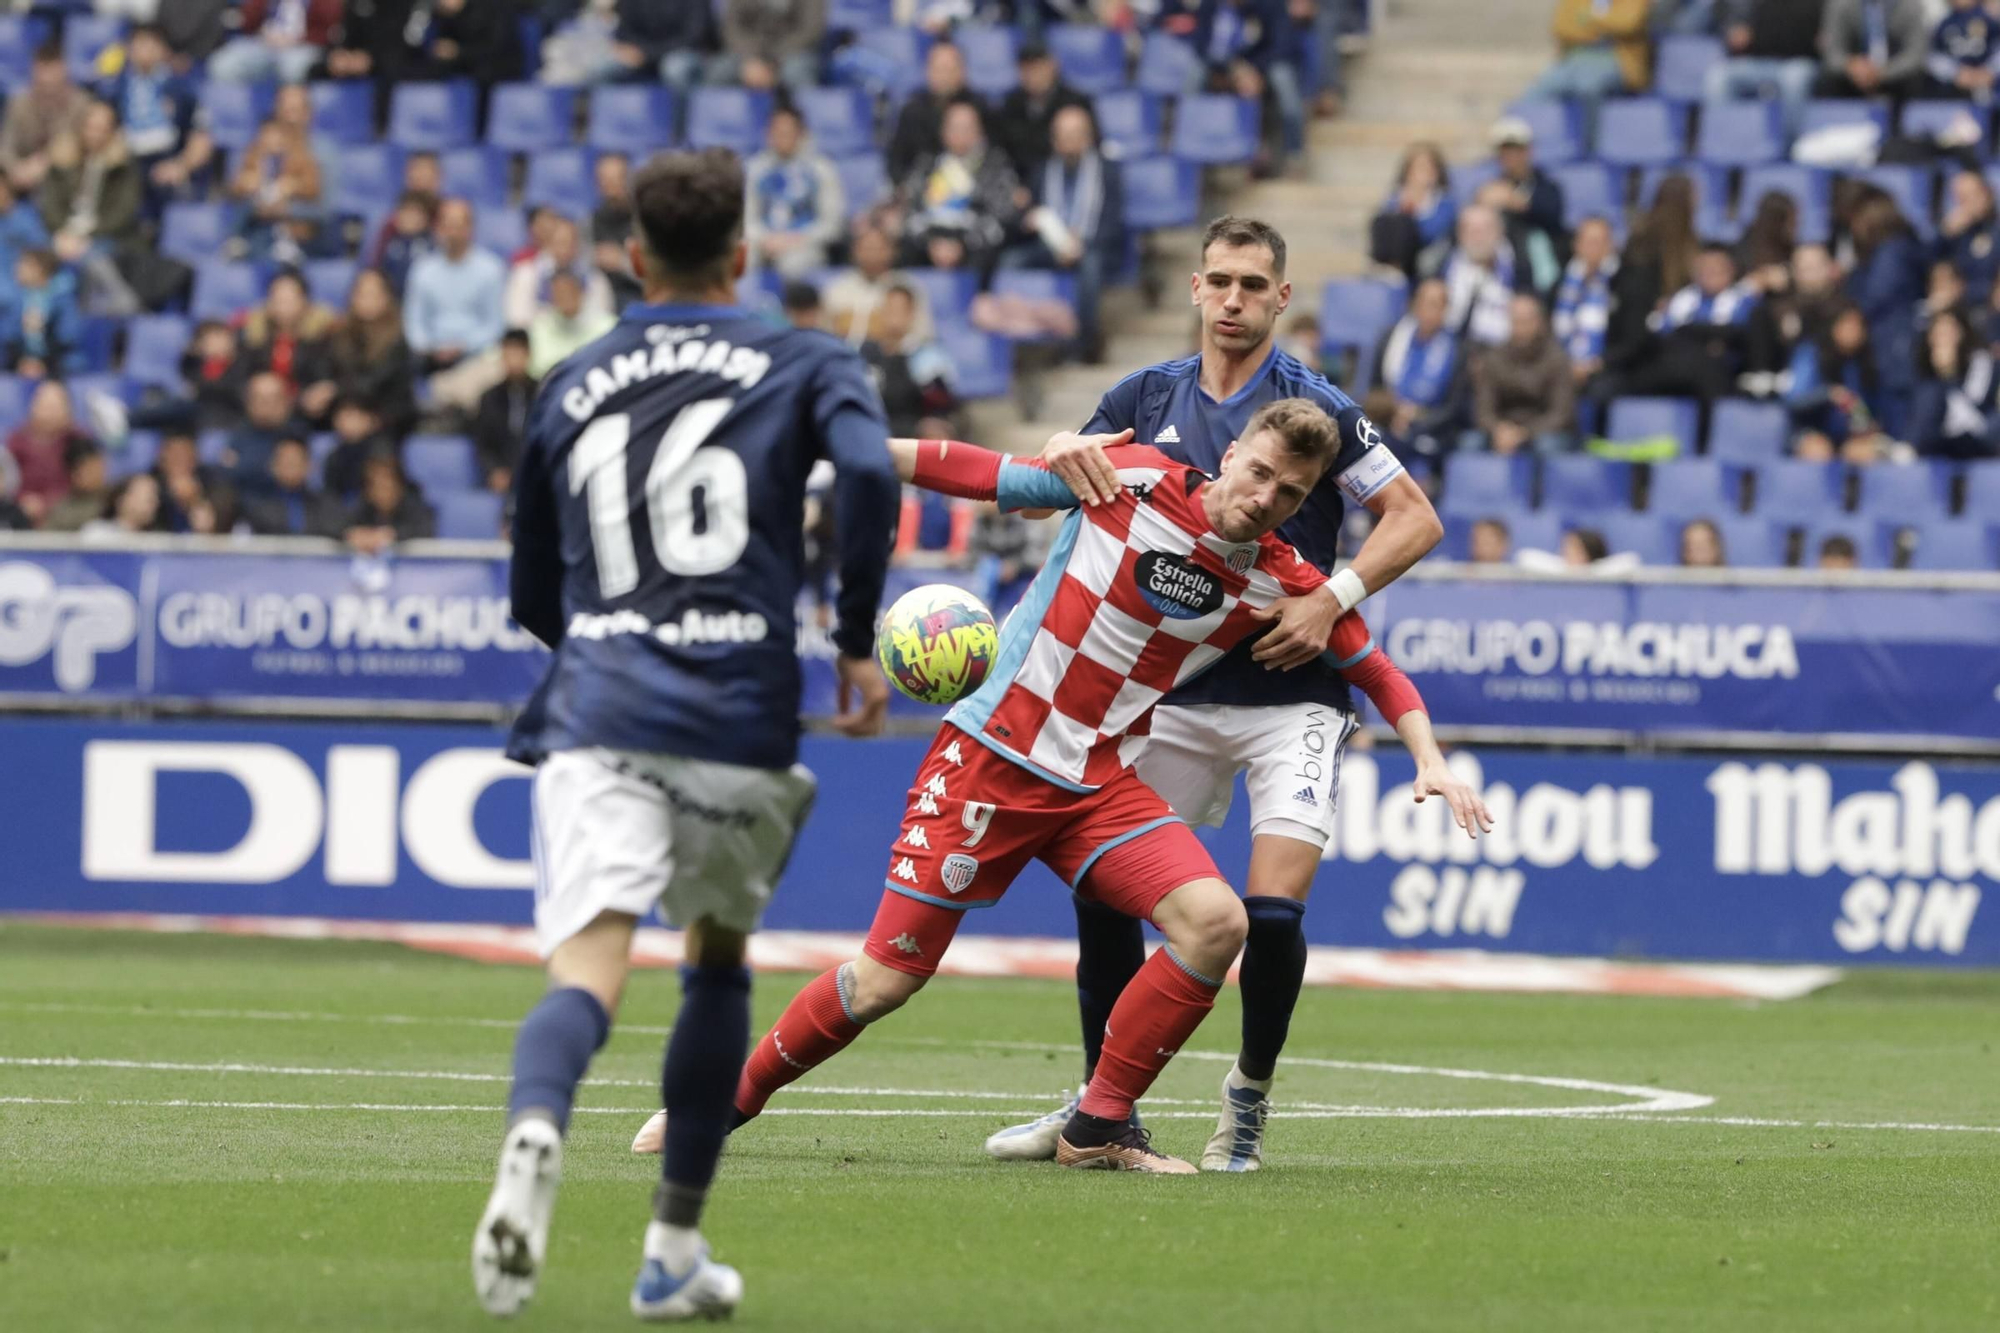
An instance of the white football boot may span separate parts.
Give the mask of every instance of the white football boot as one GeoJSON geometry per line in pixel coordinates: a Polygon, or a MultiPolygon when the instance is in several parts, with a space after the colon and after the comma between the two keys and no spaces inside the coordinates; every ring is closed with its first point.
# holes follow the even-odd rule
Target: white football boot
{"type": "Polygon", "coordinates": [[[631,1152],[636,1155],[660,1155],[663,1150],[668,1114],[664,1109],[655,1113],[642,1125],[631,1145],[631,1152]]]}
{"type": "Polygon", "coordinates": [[[1030,1122],[1001,1129],[995,1132],[985,1140],[985,1149],[991,1157],[1002,1160],[1033,1161],[1054,1160],[1057,1155],[1057,1146],[1063,1129],[1078,1108],[1082,1089],[1077,1089],[1061,1106],[1030,1122]]]}
{"type": "Polygon", "coordinates": [[[648,1322],[678,1322],[699,1319],[714,1321],[729,1319],[744,1296],[744,1282],[737,1270],[712,1260],[704,1243],[692,1266],[678,1278],[670,1272],[664,1259],[648,1252],[631,1294],[630,1307],[635,1317],[648,1322]]]}
{"type": "Polygon", "coordinates": [[[1215,1132],[1205,1147],[1199,1164],[1202,1171],[1247,1172],[1261,1170],[1262,1146],[1270,1104],[1268,1095],[1269,1081],[1259,1084],[1240,1078],[1233,1066],[1222,1086],[1222,1107],[1215,1132]]]}
{"type": "Polygon", "coordinates": [[[562,1139],[556,1125],[539,1117],[525,1118],[508,1130],[501,1151],[494,1188],[473,1240],[472,1266],[476,1295],[486,1312],[503,1318],[517,1313],[533,1295],[546,1252],[547,1238],[562,1167],[562,1139]]]}

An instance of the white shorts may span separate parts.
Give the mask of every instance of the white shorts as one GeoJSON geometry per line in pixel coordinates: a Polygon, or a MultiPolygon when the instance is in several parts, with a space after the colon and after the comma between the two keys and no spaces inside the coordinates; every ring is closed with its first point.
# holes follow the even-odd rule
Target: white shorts
{"type": "Polygon", "coordinates": [[[556,752],[539,765],[534,778],[532,842],[536,875],[535,927],[543,957],[607,910],[645,918],[657,905],[668,924],[683,928],[705,918],[742,934],[755,930],[814,798],[816,784],[808,769],[769,770],[656,754],[594,748],[556,752]]]}
{"type": "Polygon", "coordinates": [[[1150,738],[1135,763],[1136,772],[1191,825],[1220,825],[1230,809],[1236,774],[1245,773],[1253,837],[1271,833],[1325,847],[1333,829],[1341,755],[1357,724],[1353,715],[1328,705],[1298,704],[1265,706],[1162,706],[1153,713],[1150,738]]]}

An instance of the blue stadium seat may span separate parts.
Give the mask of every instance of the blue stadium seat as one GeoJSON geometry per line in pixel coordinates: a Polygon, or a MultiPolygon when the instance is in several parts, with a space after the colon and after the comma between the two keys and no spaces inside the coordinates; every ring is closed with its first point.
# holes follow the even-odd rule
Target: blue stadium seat
{"type": "Polygon", "coordinates": [[[496,540],[500,537],[504,506],[503,497],[489,491],[462,488],[426,495],[436,509],[438,538],[449,540],[496,540]]]}
{"type": "Polygon", "coordinates": [[[1006,340],[996,335],[972,328],[963,322],[939,325],[939,337],[954,366],[956,390],[963,399],[1003,397],[1011,390],[1011,349],[1006,340]]]}
{"type": "Polygon", "coordinates": [[[701,88],[692,93],[688,109],[685,138],[688,145],[696,149],[724,147],[746,158],[763,149],[766,124],[770,116],[772,101],[768,93],[739,88],[701,88]]]}
{"type": "Polygon", "coordinates": [[[375,139],[375,116],[374,87],[367,79],[314,82],[308,86],[313,110],[312,133],[343,145],[364,144],[375,139]]]}
{"type": "Polygon", "coordinates": [[[1732,566],[1768,568],[1785,566],[1786,529],[1760,516],[1727,515],[1715,518],[1722,540],[1727,563],[1732,566]]]}
{"type": "Polygon", "coordinates": [[[75,404],[78,419],[97,433],[104,433],[97,425],[97,414],[105,405],[129,407],[134,400],[136,387],[120,372],[68,376],[66,382],[75,404]]]}
{"type": "Polygon", "coordinates": [[[1775,163],[1751,167],[1744,172],[1739,197],[1738,215],[1746,223],[1754,215],[1757,205],[1766,194],[1776,192],[1790,196],[1799,208],[1799,237],[1802,242],[1824,243],[1831,235],[1831,173],[1821,169],[1786,163],[1775,163]]]}
{"type": "Polygon", "coordinates": [[[506,205],[509,193],[509,163],[503,150],[482,145],[473,145],[449,150],[440,154],[440,175],[443,195],[448,198],[465,198],[479,209],[497,208],[506,205]]]}
{"type": "Polygon", "coordinates": [[[861,89],[848,87],[825,87],[797,89],[794,100],[819,151],[830,157],[843,157],[876,148],[873,104],[861,89]]]}
{"type": "Polygon", "coordinates": [[[1554,168],[1550,173],[1563,191],[1565,225],[1573,229],[1592,216],[1602,217],[1611,222],[1615,232],[1622,232],[1625,211],[1621,178],[1610,167],[1598,162],[1573,162],[1554,168]]]}
{"type": "Polygon", "coordinates": [[[1258,109],[1254,100],[1223,94],[1195,94],[1181,98],[1172,135],[1171,153],[1184,160],[1210,166],[1250,161],[1260,147],[1258,109]]]}
{"type": "Polygon", "coordinates": [[[1671,565],[1677,563],[1679,520],[1652,514],[1638,514],[1627,512],[1580,519],[1565,525],[1565,529],[1593,528],[1605,538],[1609,550],[1615,554],[1632,554],[1648,565],[1671,565]]]}
{"type": "Polygon", "coordinates": [[[101,17],[87,13],[69,13],[63,22],[63,49],[71,80],[89,87],[99,81],[98,58],[106,48],[120,43],[124,40],[125,22],[119,17],[101,17]]]}
{"type": "Polygon", "coordinates": [[[1711,103],[1702,108],[1695,155],[1702,161],[1732,167],[1741,167],[1779,161],[1785,157],[1787,144],[1780,122],[1780,108],[1776,102],[1759,100],[1711,103]]]}
{"type": "Polygon", "coordinates": [[[324,487],[324,467],[326,460],[340,444],[339,436],[330,432],[315,433],[308,442],[311,459],[309,477],[309,482],[314,488],[324,487]]]}
{"type": "Polygon", "coordinates": [[[1600,108],[1597,130],[1597,155],[1605,161],[1624,166],[1653,166],[1678,161],[1684,156],[1687,117],[1685,110],[1659,98],[1608,99],[1600,108]]]}
{"type": "Polygon", "coordinates": [[[595,149],[625,153],[637,160],[673,143],[674,103],[666,87],[645,84],[601,86],[593,91],[585,139],[595,149]]]}
{"type": "Polygon", "coordinates": [[[892,100],[899,103],[923,85],[926,60],[931,38],[916,28],[883,25],[860,31],[856,43],[872,58],[877,69],[888,78],[887,89],[892,100]]]}
{"type": "Polygon", "coordinates": [[[338,311],[345,310],[359,266],[355,260],[335,258],[311,260],[304,265],[304,275],[312,300],[338,311]]]}
{"type": "Polygon", "coordinates": [[[1726,398],[1716,401],[1711,418],[1707,456],[1727,464],[1756,466],[1783,458],[1787,451],[1791,432],[1789,411],[1781,403],[1734,398],[1726,398]]]}
{"type": "Polygon", "coordinates": [[[412,435],[405,441],[402,452],[404,471],[431,498],[478,487],[481,482],[472,441],[467,437],[442,435],[412,435]]]}
{"type": "Polygon", "coordinates": [[[1588,455],[1549,456],[1542,462],[1541,505],[1544,509],[1575,514],[1599,514],[1609,512],[1629,512],[1632,506],[1633,470],[1629,463],[1601,459],[1588,455]]]}
{"type": "Polygon", "coordinates": [[[1648,512],[1659,516],[1680,519],[1700,517],[1717,518],[1740,511],[1739,488],[1735,475],[1717,460],[1684,458],[1652,464],[1648,512]]]}
{"type": "Polygon", "coordinates": [[[1706,78],[1710,69],[1728,58],[1723,42],[1712,36],[1672,34],[1660,38],[1656,51],[1653,72],[1653,91],[1657,95],[1678,103],[1693,103],[1703,101],[1706,78]]]}
{"type": "Polygon", "coordinates": [[[1453,168],[1451,172],[1451,192],[1454,200],[1461,209],[1471,204],[1479,189],[1487,183],[1500,177],[1500,169],[1496,159],[1486,159],[1453,168]]]}
{"type": "MultiPolygon", "coordinates": [[[[1055,301],[1073,307],[1076,299],[1076,280],[1074,274],[1055,270],[1029,269],[1001,269],[994,274],[990,286],[993,295],[1036,301],[1055,301]]],[[[1037,337],[1028,339],[1010,339],[1015,342],[1055,343],[1063,340],[1048,337],[1037,337]]]]}
{"type": "Polygon", "coordinates": [[[524,213],[518,208],[494,208],[477,211],[475,225],[475,238],[478,245],[495,253],[505,262],[527,244],[528,235],[524,213]]]}
{"type": "Polygon", "coordinates": [[[833,31],[864,31],[871,28],[890,26],[893,22],[893,0],[828,0],[828,28],[833,31]]]}
{"type": "Polygon", "coordinates": [[[1931,167],[1899,164],[1879,166],[1853,174],[1858,179],[1864,180],[1886,191],[1894,200],[1920,236],[1928,239],[1934,236],[1933,203],[1935,192],[1935,180],[1931,167]]]}
{"type": "Polygon", "coordinates": [[[1101,140],[1126,159],[1150,156],[1159,151],[1163,121],[1161,105],[1157,97],[1135,88],[1102,94],[1094,100],[1096,118],[1101,140]]]}
{"type": "Polygon", "coordinates": [[[1966,467],[1962,513],[1966,517],[1993,521],[2000,516],[2000,461],[1983,461],[1973,463],[1966,467]]]}
{"type": "Polygon", "coordinates": [[[1576,103],[1566,100],[1533,100],[1518,102],[1507,108],[1506,114],[1524,120],[1532,131],[1534,156],[1537,164],[1545,167],[1587,157],[1587,148],[1580,109],[1576,103]]]}
{"type": "Polygon", "coordinates": [[[271,111],[275,96],[274,86],[266,84],[234,84],[211,80],[202,87],[197,99],[198,123],[203,124],[218,147],[234,150],[248,146],[271,111]]]}
{"type": "Polygon", "coordinates": [[[261,265],[252,263],[211,260],[197,266],[189,312],[196,319],[229,319],[261,302],[268,271],[261,265]]]}
{"type": "Polygon", "coordinates": [[[26,417],[30,386],[21,377],[8,373],[0,372],[0,421],[20,423],[26,417]]]}
{"type": "Polygon", "coordinates": [[[406,149],[440,151],[474,143],[477,114],[476,88],[467,82],[409,82],[396,85],[391,97],[388,140],[406,149]]]}
{"type": "Polygon", "coordinates": [[[46,25],[39,18],[10,15],[0,16],[0,86],[15,88],[25,85],[30,79],[33,53],[45,39],[46,25]]]}
{"type": "Polygon", "coordinates": [[[1821,523],[1835,518],[1842,513],[1845,469],[1838,464],[1789,459],[1779,459],[1765,464],[1756,471],[1753,512],[1770,520],[1794,525],[1821,523]]]}
{"type": "Polygon", "coordinates": [[[486,143],[513,153],[532,153],[564,147],[573,142],[575,91],[532,83],[509,83],[496,86],[491,93],[487,116],[486,143]]]}
{"type": "Polygon", "coordinates": [[[524,207],[552,206],[567,216],[578,218],[598,203],[599,195],[595,174],[596,155],[591,149],[566,147],[540,151],[528,156],[522,199],[524,207]]]}
{"type": "Polygon", "coordinates": [[[1913,569],[1931,571],[1974,570],[1993,570],[2000,561],[2000,531],[1982,518],[1962,518],[1928,522],[1917,530],[1915,548],[1908,566],[1913,569]]]}
{"type": "Polygon", "coordinates": [[[221,464],[229,443],[230,432],[225,429],[209,429],[199,433],[197,440],[198,460],[203,463],[213,465],[221,464]]]}
{"type": "Polygon", "coordinates": [[[846,210],[850,220],[889,197],[892,187],[887,178],[886,165],[880,153],[871,150],[858,155],[840,157],[833,160],[846,196],[846,210]]]}
{"type": "Polygon", "coordinates": [[[1816,99],[1808,102],[1801,117],[1800,132],[1802,136],[1824,129],[1862,124],[1872,125],[1885,137],[1889,126],[1887,109],[1882,105],[1860,100],[1816,99]]]}
{"type": "Polygon", "coordinates": [[[1803,527],[1798,564],[1804,568],[1816,568],[1822,542],[1834,535],[1844,535],[1855,544],[1859,567],[1871,569],[1889,568],[1892,563],[1894,544],[1894,530],[1890,526],[1854,516],[1841,516],[1803,527]]]}
{"type": "Polygon", "coordinates": [[[1400,281],[1391,282],[1374,279],[1332,279],[1322,289],[1319,313],[1322,347],[1371,351],[1384,334],[1402,315],[1407,307],[1408,290],[1400,281]]]}
{"type": "Polygon", "coordinates": [[[1524,511],[1528,509],[1529,459],[1524,457],[1462,452],[1449,455],[1444,462],[1443,507],[1445,513],[1475,518],[1506,511],[1524,511]]]}
{"type": "Polygon", "coordinates": [[[1978,128],[1978,138],[1972,146],[1975,151],[1982,151],[1991,135],[1991,114],[1989,108],[1962,99],[1913,100],[1904,104],[1899,123],[1899,133],[1910,138],[1931,139],[1947,129],[1958,130],[1965,119],[1970,121],[1978,128]]]}
{"type": "Polygon", "coordinates": [[[1194,226],[1199,218],[1199,184],[1195,167],[1168,155],[1126,161],[1122,166],[1125,188],[1125,221],[1128,228],[1138,231],[1194,226]]]}
{"type": "Polygon", "coordinates": [[[1699,416],[1697,404],[1689,399],[1654,397],[1625,397],[1613,401],[1604,430],[1604,436],[1615,441],[1626,442],[1670,435],[1679,442],[1683,456],[1695,453],[1699,416]]]}
{"type": "Polygon", "coordinates": [[[968,87],[994,104],[1018,84],[1018,59],[1019,39],[1014,28],[1000,24],[969,23],[958,26],[951,37],[964,59],[968,87]]]}
{"type": "Polygon", "coordinates": [[[183,384],[180,363],[192,333],[192,325],[187,319],[170,315],[140,315],[128,321],[124,369],[129,378],[139,384],[175,389],[183,384]]]}
{"type": "Polygon", "coordinates": [[[327,202],[337,214],[367,216],[391,209],[400,193],[404,166],[404,152],[390,144],[366,144],[340,149],[336,168],[327,175],[327,202]]]}
{"type": "Polygon", "coordinates": [[[164,208],[158,249],[165,256],[193,265],[198,265],[214,260],[220,253],[225,242],[236,234],[237,224],[234,206],[222,203],[170,203],[164,208]]]}
{"type": "Polygon", "coordinates": [[[1141,90],[1158,96],[1179,97],[1194,83],[1202,66],[1200,58],[1187,40],[1153,29],[1145,35],[1136,70],[1136,85],[1141,90]]]}
{"type": "Polygon", "coordinates": [[[1857,511],[1864,515],[1903,526],[1926,524],[1944,518],[1951,470],[1946,466],[1919,461],[1906,465],[1880,464],[1860,469],[1857,511]]]}
{"type": "Polygon", "coordinates": [[[1096,95],[1126,86],[1126,60],[1123,36],[1112,29],[1096,24],[1056,23],[1044,29],[1044,41],[1059,63],[1064,82],[1087,95],[1096,95]]]}
{"type": "Polygon", "coordinates": [[[941,325],[965,322],[978,285],[976,275],[965,269],[943,269],[919,267],[902,270],[903,276],[923,293],[928,308],[935,322],[941,325]]]}
{"type": "Polygon", "coordinates": [[[156,462],[160,443],[160,434],[152,431],[135,431],[126,437],[123,447],[109,457],[113,479],[120,479],[151,469],[156,462]]]}
{"type": "Polygon", "coordinates": [[[1513,551],[1532,550],[1554,553],[1559,550],[1561,538],[1565,526],[1561,515],[1554,513],[1518,512],[1495,515],[1508,526],[1510,543],[1513,551]]]}

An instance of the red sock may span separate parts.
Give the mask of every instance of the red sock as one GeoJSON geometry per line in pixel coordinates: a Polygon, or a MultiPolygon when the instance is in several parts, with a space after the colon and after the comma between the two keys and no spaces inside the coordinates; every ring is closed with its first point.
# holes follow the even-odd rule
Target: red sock
{"type": "Polygon", "coordinates": [[[863,1028],[848,1017],[840,994],[839,967],[817,977],[796,995],[772,1029],[756,1045],[745,1064],[734,1101],[741,1121],[760,1114],[771,1095],[846,1048],[861,1032],[863,1028]]]}
{"type": "Polygon", "coordinates": [[[1161,1070],[1212,1009],[1220,984],[1192,974],[1167,947],[1154,953],[1120,995],[1110,1015],[1099,1061],[1079,1107],[1085,1114],[1121,1121],[1130,1116],[1133,1104],[1148,1090],[1161,1070]]]}

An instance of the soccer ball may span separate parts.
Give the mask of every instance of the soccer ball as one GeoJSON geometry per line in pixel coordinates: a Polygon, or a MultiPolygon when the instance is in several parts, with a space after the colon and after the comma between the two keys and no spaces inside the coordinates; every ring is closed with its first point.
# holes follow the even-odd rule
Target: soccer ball
{"type": "Polygon", "coordinates": [[[948,705],[975,691],[984,681],[998,652],[998,633],[990,610],[974,595],[953,585],[937,584],[918,587],[898,598],[885,615],[877,639],[877,658],[888,679],[906,696],[925,704],[948,705]]]}

